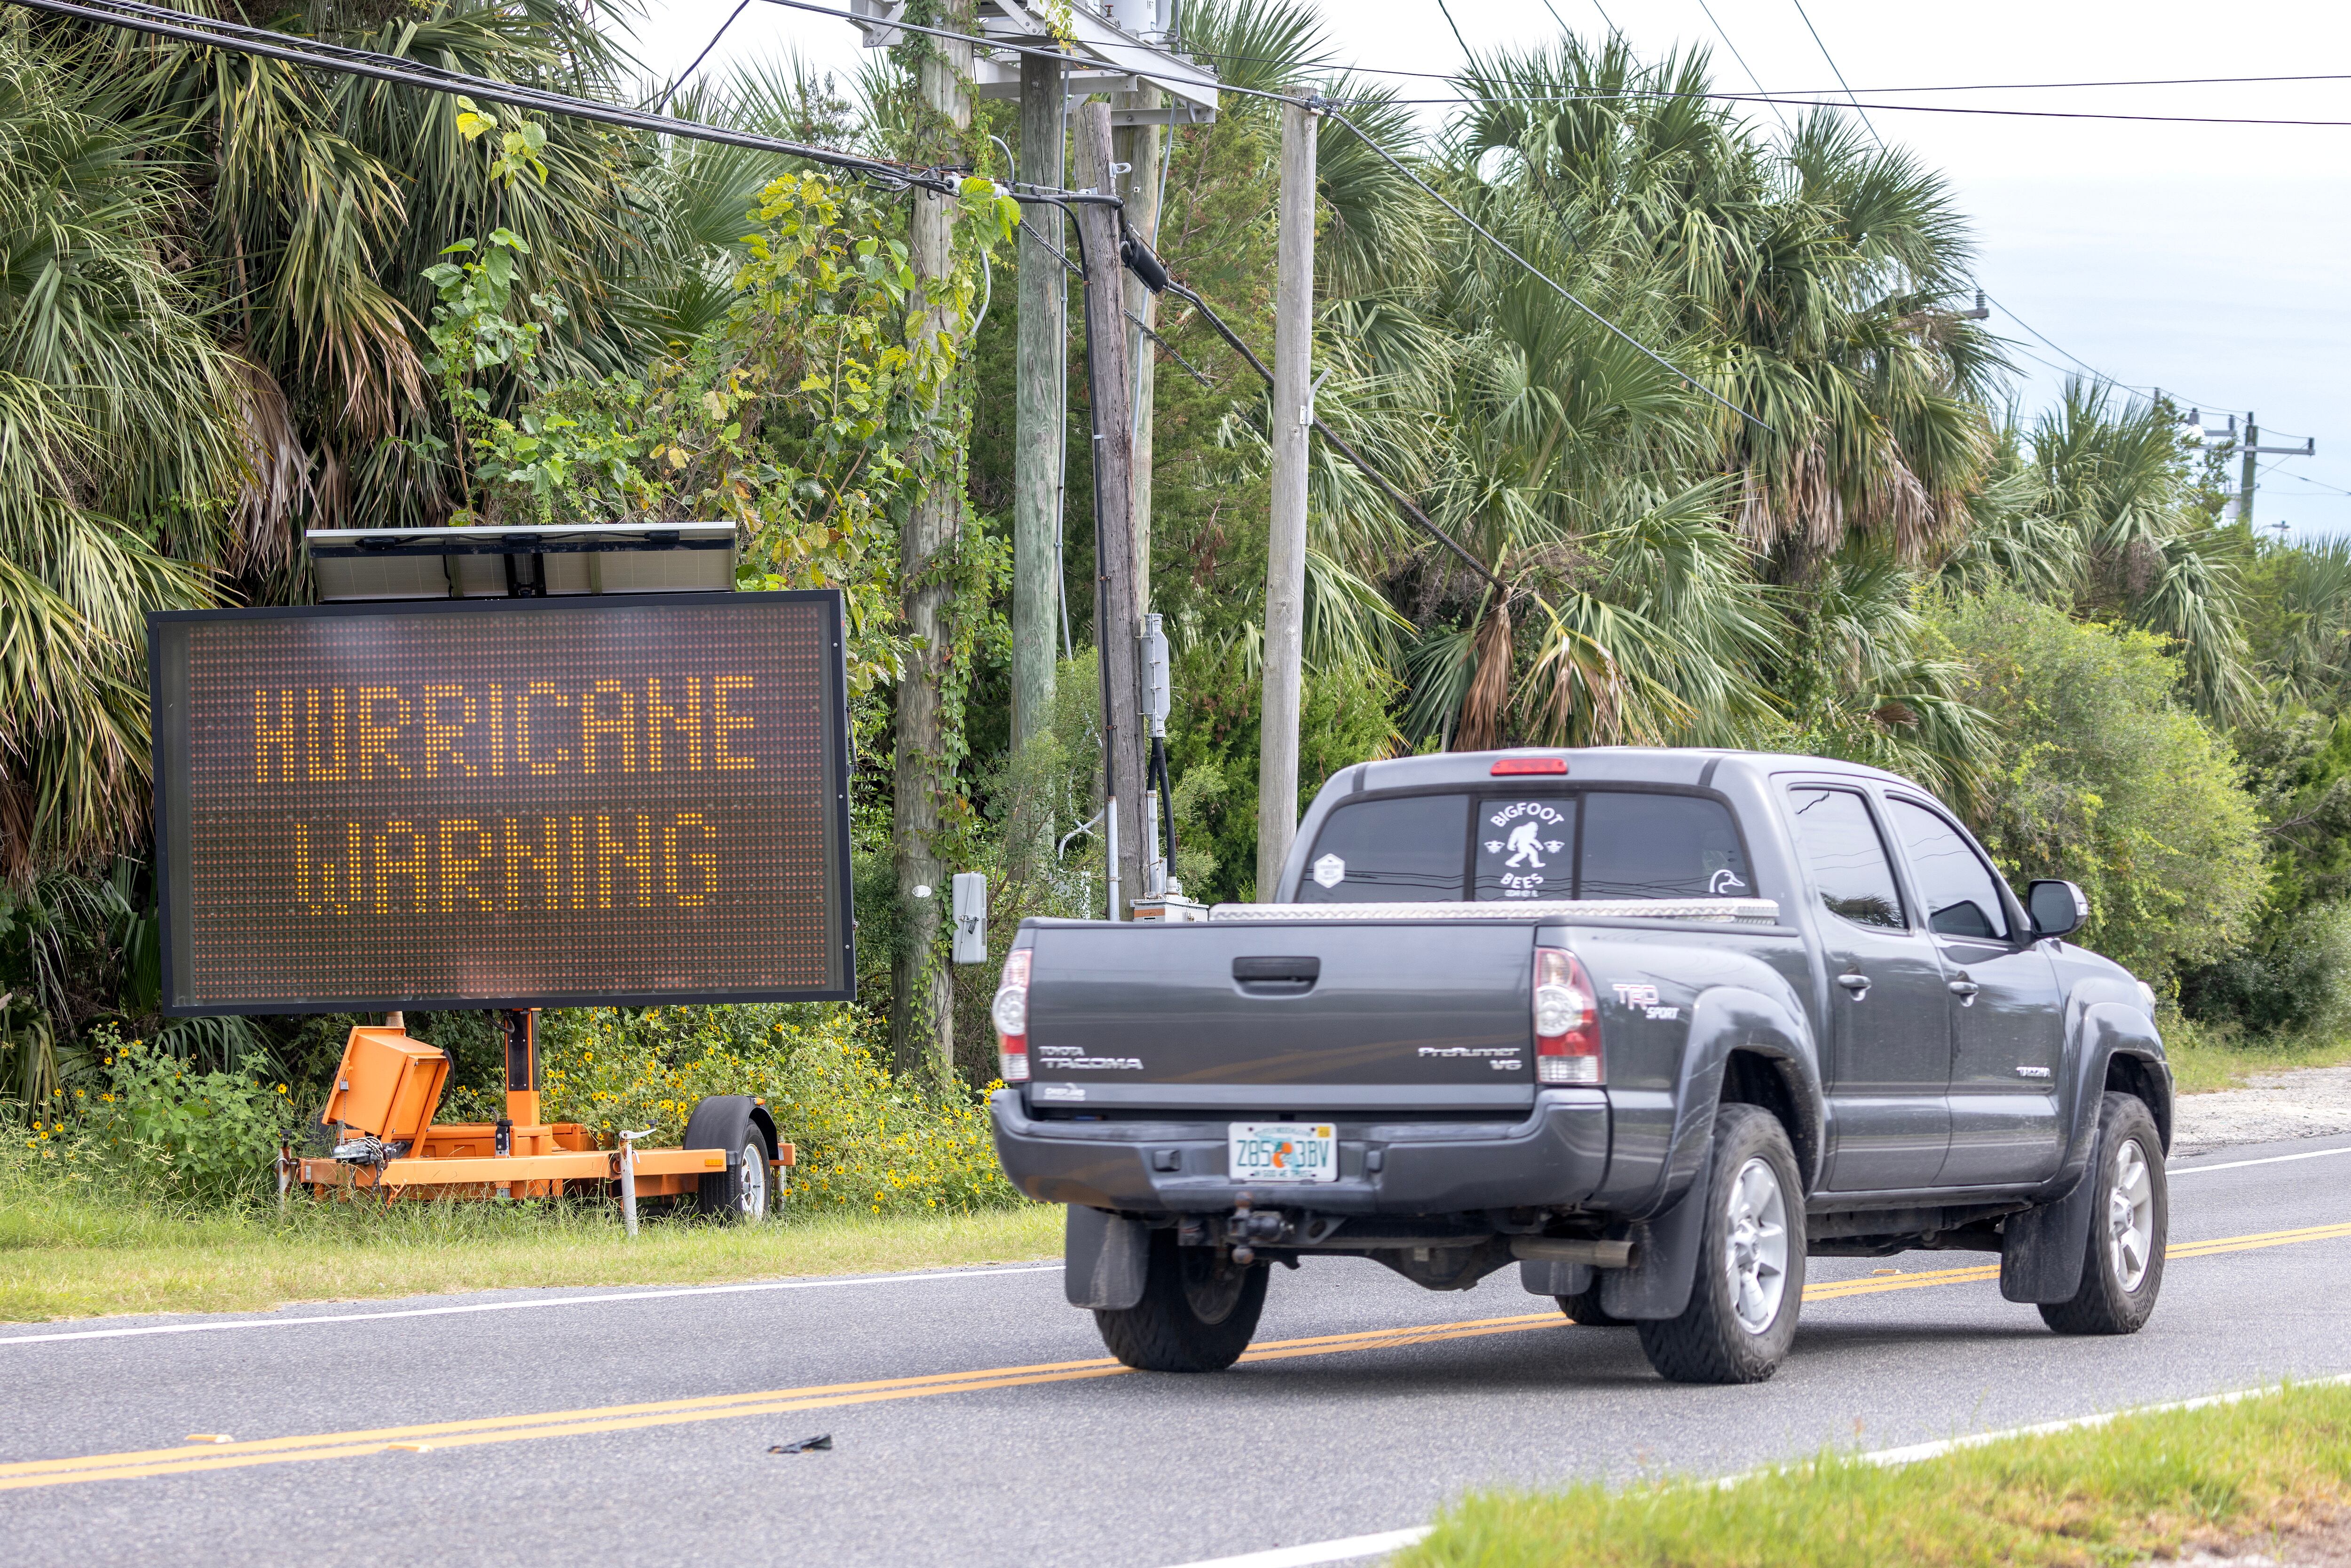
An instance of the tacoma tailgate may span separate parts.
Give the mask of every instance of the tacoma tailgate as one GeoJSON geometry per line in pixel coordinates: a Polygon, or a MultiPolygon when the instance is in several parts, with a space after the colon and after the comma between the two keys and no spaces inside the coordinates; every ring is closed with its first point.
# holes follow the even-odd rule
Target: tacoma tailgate
{"type": "Polygon", "coordinates": [[[1144,925],[1038,923],[1034,935],[1029,1010],[1033,1103],[1171,1109],[1357,1111],[1526,1108],[1534,1101],[1531,1008],[1532,929],[1524,924],[1385,921],[1357,924],[1324,922],[1144,925]]]}

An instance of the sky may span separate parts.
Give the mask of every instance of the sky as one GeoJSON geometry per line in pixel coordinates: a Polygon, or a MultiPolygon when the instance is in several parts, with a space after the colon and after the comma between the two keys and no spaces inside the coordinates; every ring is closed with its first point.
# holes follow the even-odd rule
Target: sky
{"type": "MultiPolygon", "coordinates": [[[[2123,385],[2163,390],[2217,426],[2257,412],[2265,445],[2316,440],[2317,455],[2263,458],[2255,520],[2300,538],[2351,533],[2351,6],[2284,0],[2247,10],[2161,0],[1979,0],[1967,6],[1893,5],[1878,0],[1316,0],[1338,62],[1365,72],[1449,72],[1473,49],[1540,43],[1566,27],[1601,37],[1614,26],[1647,58],[1693,46],[1711,52],[1718,88],[1843,99],[1848,84],[1877,134],[1944,172],[1978,238],[1977,278],[1991,298],[1990,327],[2011,345],[2020,405],[2028,414],[2053,402],[2064,373],[2088,367],[2123,385]],[[1879,104],[2231,119],[2342,120],[2339,126],[2160,123],[1920,111],[1879,104]],[[1922,91],[1894,89],[2342,72],[2335,81],[1922,91]]],[[[752,0],[702,67],[710,71],[796,49],[813,66],[849,76],[862,55],[850,23],[752,0]]],[[[636,50],[654,75],[682,70],[718,31],[737,0],[646,0],[636,50]]],[[[1445,98],[1444,84],[1396,75],[1412,97],[1445,98]]]]}

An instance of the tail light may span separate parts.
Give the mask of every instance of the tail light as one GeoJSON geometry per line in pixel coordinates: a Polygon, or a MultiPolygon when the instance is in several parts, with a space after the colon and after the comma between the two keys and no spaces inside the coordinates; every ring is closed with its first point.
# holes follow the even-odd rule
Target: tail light
{"type": "Polygon", "coordinates": [[[1604,1074],[1595,998],[1590,982],[1579,961],[1567,950],[1547,947],[1536,947],[1532,1007],[1536,1051],[1536,1076],[1539,1083],[1595,1085],[1604,1082],[1604,1074]]]}
{"type": "Polygon", "coordinates": [[[1018,947],[1008,955],[990,1012],[999,1040],[999,1076],[1008,1085],[1026,1082],[1030,1075],[1027,1038],[1029,982],[1032,950],[1018,947]]]}

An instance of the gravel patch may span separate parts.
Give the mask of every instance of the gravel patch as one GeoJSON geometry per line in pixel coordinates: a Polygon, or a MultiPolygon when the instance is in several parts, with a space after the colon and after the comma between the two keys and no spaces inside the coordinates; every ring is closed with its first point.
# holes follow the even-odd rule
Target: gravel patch
{"type": "Polygon", "coordinates": [[[2351,1134],[2351,1066],[2294,1070],[2252,1076],[2244,1088],[2179,1097],[2176,1103],[2172,1156],[2176,1158],[2250,1144],[2351,1134]]]}

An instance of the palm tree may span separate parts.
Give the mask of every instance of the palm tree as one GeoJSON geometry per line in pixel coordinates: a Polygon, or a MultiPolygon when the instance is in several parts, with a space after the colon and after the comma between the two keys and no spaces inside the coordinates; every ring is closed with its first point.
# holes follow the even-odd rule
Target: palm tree
{"type": "Polygon", "coordinates": [[[143,692],[144,613],[210,602],[207,576],[172,556],[204,558],[228,530],[244,465],[234,437],[254,389],[206,330],[161,220],[186,198],[175,172],[144,154],[153,130],[123,91],[107,92],[10,40],[0,44],[0,873],[23,889],[45,868],[75,863],[138,837],[147,810],[148,716],[143,692]]]}
{"type": "MultiPolygon", "coordinates": [[[[242,436],[256,473],[212,559],[250,596],[284,601],[308,597],[298,529],[306,526],[420,526],[443,522],[456,504],[445,424],[422,362],[434,290],[423,275],[448,245],[505,225],[530,246],[517,291],[546,329],[543,366],[553,374],[603,374],[640,363],[659,347],[664,324],[643,270],[667,248],[654,242],[658,216],[633,190],[653,154],[649,141],[559,118],[545,125],[544,180],[501,181],[458,126],[459,107],[450,96],[355,78],[308,73],[278,61],[63,23],[44,37],[83,81],[120,81],[118,99],[143,127],[152,151],[188,171],[183,226],[175,235],[245,383],[242,436]]],[[[409,11],[353,3],[238,16],[280,30],[475,74],[605,98],[621,97],[622,58],[583,8],[569,0],[450,0],[409,11]]]]}

